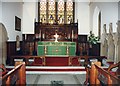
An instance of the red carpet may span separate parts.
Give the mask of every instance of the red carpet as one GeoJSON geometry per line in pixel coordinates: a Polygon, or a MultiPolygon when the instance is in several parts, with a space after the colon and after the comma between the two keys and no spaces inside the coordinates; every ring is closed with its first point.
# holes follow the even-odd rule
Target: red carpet
{"type": "MultiPolygon", "coordinates": [[[[45,57],[45,66],[69,66],[69,57],[45,57]]],[[[35,66],[42,65],[42,59],[38,58],[36,58],[32,64],[31,63],[31,67],[33,64],[35,66]]],[[[80,63],[79,63],[77,58],[73,58],[71,62],[71,65],[74,66],[80,66],[80,63]]]]}
{"type": "Polygon", "coordinates": [[[69,62],[69,58],[67,57],[46,57],[46,66],[68,66],[69,62]]]}

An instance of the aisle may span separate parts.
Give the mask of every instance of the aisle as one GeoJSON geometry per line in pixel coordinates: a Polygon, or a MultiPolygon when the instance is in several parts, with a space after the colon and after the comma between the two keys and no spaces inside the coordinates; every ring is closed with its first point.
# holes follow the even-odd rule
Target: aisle
{"type": "MultiPolygon", "coordinates": [[[[54,82],[57,82],[61,84],[68,85],[72,85],[71,84],[75,86],[78,86],[83,84],[85,80],[85,74],[27,74],[26,79],[27,81],[27,85],[36,85],[34,84],[41,85],[51,85],[53,81],[54,82]]],[[[59,85],[61,86],[63,85],[59,85]]]]}

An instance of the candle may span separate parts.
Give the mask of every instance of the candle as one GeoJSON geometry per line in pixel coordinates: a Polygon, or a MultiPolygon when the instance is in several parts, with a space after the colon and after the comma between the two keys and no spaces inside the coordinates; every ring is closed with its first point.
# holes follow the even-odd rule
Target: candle
{"type": "Polygon", "coordinates": [[[39,38],[41,38],[41,31],[40,29],[39,38]]]}
{"type": "Polygon", "coordinates": [[[72,40],[73,42],[74,33],[72,29],[72,40]]]}
{"type": "Polygon", "coordinates": [[[43,34],[43,40],[44,38],[44,32],[43,34]]]}
{"type": "Polygon", "coordinates": [[[25,41],[27,37],[25,33],[25,41]]]}
{"type": "Polygon", "coordinates": [[[72,31],[72,40],[74,36],[74,34],[73,29],[72,31]]]}

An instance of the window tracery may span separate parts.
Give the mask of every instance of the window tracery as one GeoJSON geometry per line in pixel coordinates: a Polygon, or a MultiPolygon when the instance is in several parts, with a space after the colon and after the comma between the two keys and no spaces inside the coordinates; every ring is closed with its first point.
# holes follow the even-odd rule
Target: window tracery
{"type": "Polygon", "coordinates": [[[38,6],[39,4],[38,8],[39,6],[38,10],[39,8],[38,14],[39,12],[38,21],[42,23],[46,23],[55,24],[53,23],[62,24],[67,24],[74,23],[74,14],[73,16],[74,8],[74,4],[73,0],[66,0],[66,3],[65,0],[41,0],[37,3],[39,3],[38,6]]]}

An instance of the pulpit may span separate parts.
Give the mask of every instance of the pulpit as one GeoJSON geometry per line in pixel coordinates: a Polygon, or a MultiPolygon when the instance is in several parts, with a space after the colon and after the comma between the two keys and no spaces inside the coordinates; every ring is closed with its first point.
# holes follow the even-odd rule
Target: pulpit
{"type": "Polygon", "coordinates": [[[46,42],[42,41],[41,43],[39,40],[37,50],[37,55],[40,56],[45,56],[43,55],[48,56],[75,56],[76,54],[76,42],[46,42]]]}

